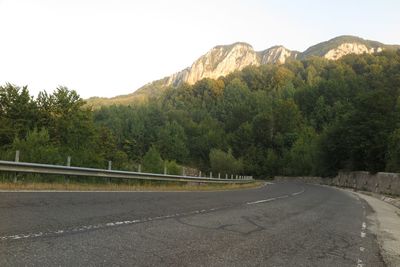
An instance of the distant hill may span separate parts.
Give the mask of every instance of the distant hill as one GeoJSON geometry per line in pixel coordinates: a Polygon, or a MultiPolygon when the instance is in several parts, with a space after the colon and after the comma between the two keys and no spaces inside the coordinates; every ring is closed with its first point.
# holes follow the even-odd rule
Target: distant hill
{"type": "Polygon", "coordinates": [[[88,105],[92,106],[96,108],[115,104],[126,105],[146,102],[149,97],[154,97],[160,94],[169,86],[177,86],[183,83],[193,84],[204,78],[218,78],[251,65],[258,66],[264,64],[283,64],[287,61],[297,59],[302,60],[313,56],[322,57],[331,60],[336,60],[348,54],[376,53],[386,49],[400,49],[400,45],[388,45],[375,41],[367,40],[354,36],[340,36],[330,40],[314,45],[302,52],[294,51],[288,49],[283,46],[274,46],[262,51],[255,51],[251,45],[243,42],[238,42],[233,44],[216,46],[199,58],[189,67],[170,76],[150,83],[140,88],[131,94],[118,96],[111,98],[104,98],[94,97],[87,99],[88,105]]]}
{"type": "Polygon", "coordinates": [[[306,50],[300,55],[300,59],[304,59],[311,56],[317,56],[322,57],[333,60],[336,60],[347,54],[353,54],[374,53],[379,52],[385,49],[399,49],[400,47],[399,45],[386,45],[382,43],[375,41],[367,40],[354,36],[340,36],[329,40],[312,46],[306,50]]]}

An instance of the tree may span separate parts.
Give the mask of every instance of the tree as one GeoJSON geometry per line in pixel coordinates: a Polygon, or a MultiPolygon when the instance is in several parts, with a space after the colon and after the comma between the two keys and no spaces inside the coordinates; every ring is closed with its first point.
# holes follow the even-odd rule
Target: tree
{"type": "Polygon", "coordinates": [[[66,158],[64,162],[63,162],[58,149],[55,145],[51,143],[49,136],[48,131],[44,129],[39,130],[35,129],[27,134],[26,138],[22,139],[16,137],[8,151],[9,157],[10,158],[15,154],[16,150],[20,150],[20,160],[25,162],[29,162],[51,164],[62,164],[66,162],[66,158]]]}
{"type": "Polygon", "coordinates": [[[316,162],[315,158],[317,137],[313,128],[305,128],[299,135],[298,139],[295,141],[288,154],[289,159],[287,160],[288,164],[285,171],[286,175],[303,176],[312,175],[313,173],[316,162]]]}
{"type": "Polygon", "coordinates": [[[387,160],[386,167],[386,171],[393,172],[400,172],[400,129],[396,129],[389,137],[388,146],[387,160]]]}
{"type": "Polygon", "coordinates": [[[188,156],[189,152],[187,148],[187,138],[183,127],[179,125],[176,121],[171,122],[173,123],[167,122],[165,126],[159,130],[157,141],[157,146],[163,158],[171,160],[176,160],[179,162],[183,162],[187,161],[188,156]]]}
{"type": "Polygon", "coordinates": [[[239,174],[242,172],[243,168],[243,164],[241,160],[239,160],[235,159],[230,149],[227,153],[218,149],[212,149],[209,156],[210,160],[211,169],[214,173],[229,174],[239,174]]]}
{"type": "Polygon", "coordinates": [[[157,150],[155,146],[151,146],[150,148],[145,155],[144,154],[142,165],[143,163],[143,170],[144,172],[155,173],[163,173],[164,167],[164,162],[161,157],[159,151],[157,150]]]}
{"type": "Polygon", "coordinates": [[[2,142],[0,145],[6,145],[11,143],[16,135],[20,138],[24,138],[30,130],[31,131],[36,126],[37,120],[37,106],[35,101],[29,94],[27,86],[21,88],[8,83],[4,86],[0,86],[0,139],[2,142]]]}

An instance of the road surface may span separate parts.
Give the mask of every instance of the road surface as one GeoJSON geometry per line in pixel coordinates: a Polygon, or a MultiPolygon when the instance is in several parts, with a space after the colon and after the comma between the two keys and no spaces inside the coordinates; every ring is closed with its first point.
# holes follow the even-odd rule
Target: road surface
{"type": "Polygon", "coordinates": [[[0,266],[188,266],[371,266],[378,267],[384,265],[375,236],[368,229],[368,216],[372,211],[366,202],[351,194],[327,187],[297,183],[277,183],[254,189],[218,192],[0,192],[0,266]]]}

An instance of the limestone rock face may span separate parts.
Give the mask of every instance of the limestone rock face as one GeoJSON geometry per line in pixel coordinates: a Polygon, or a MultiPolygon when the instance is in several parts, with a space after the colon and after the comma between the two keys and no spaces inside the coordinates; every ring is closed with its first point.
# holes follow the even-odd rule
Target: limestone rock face
{"type": "Polygon", "coordinates": [[[326,58],[332,60],[337,60],[346,55],[351,54],[365,54],[363,53],[371,54],[377,52],[381,52],[383,48],[379,47],[375,48],[371,47],[371,48],[368,47],[364,44],[358,43],[352,42],[354,43],[344,43],[335,48],[328,51],[324,56],[326,58]]]}
{"type": "Polygon", "coordinates": [[[233,43],[235,44],[217,46],[212,49],[195,61],[190,67],[185,69],[170,76],[168,79],[167,85],[171,85],[176,86],[183,83],[193,84],[204,78],[209,78],[216,79],[222,76],[225,76],[235,71],[241,70],[245,67],[251,65],[257,66],[261,64],[283,64],[289,59],[295,59],[299,53],[299,52],[289,50],[282,46],[275,46],[263,51],[259,52],[254,51],[253,47],[246,43],[233,43]]]}
{"type": "Polygon", "coordinates": [[[251,65],[259,65],[258,55],[253,49],[251,45],[244,43],[235,43],[235,44],[224,46],[217,46],[212,49],[195,61],[192,66],[180,72],[171,75],[168,81],[168,85],[177,85],[183,82],[190,84],[193,84],[204,78],[209,78],[216,79],[221,76],[225,76],[234,71],[243,69],[245,67],[251,65]]]}
{"type": "Polygon", "coordinates": [[[170,86],[176,86],[183,83],[193,84],[204,78],[209,78],[216,79],[222,76],[225,76],[233,72],[242,70],[244,67],[252,65],[256,66],[266,64],[283,64],[292,59],[298,59],[302,60],[314,56],[323,57],[330,60],[337,60],[346,55],[351,54],[375,53],[380,52],[388,47],[387,45],[374,41],[365,40],[361,38],[353,36],[340,36],[315,45],[303,52],[293,51],[281,46],[275,46],[259,52],[255,51],[252,46],[246,43],[240,42],[229,45],[220,45],[215,47],[199,58],[189,67],[168,77],[165,85],[170,86]]]}
{"type": "Polygon", "coordinates": [[[292,59],[296,59],[299,53],[299,52],[289,50],[282,46],[275,46],[268,49],[261,52],[260,51],[261,57],[261,64],[283,64],[285,63],[287,59],[291,58],[292,59]]]}

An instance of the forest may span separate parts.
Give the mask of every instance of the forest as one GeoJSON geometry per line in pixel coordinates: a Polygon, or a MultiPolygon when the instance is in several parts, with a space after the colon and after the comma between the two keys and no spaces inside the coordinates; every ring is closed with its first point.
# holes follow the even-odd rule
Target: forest
{"type": "Polygon", "coordinates": [[[51,93],[42,90],[36,98],[31,96],[27,86],[21,87],[10,84],[0,85],[0,160],[13,160],[16,150],[20,151],[20,161],[66,165],[66,157],[71,156],[73,166],[107,168],[107,161],[112,161],[114,170],[137,170],[139,163],[146,172],[162,172],[165,163],[170,173],[179,174],[182,166],[192,167],[204,172],[245,174],[264,179],[278,175],[295,176],[335,176],[339,170],[365,170],[374,173],[379,171],[400,172],[400,51],[386,51],[372,55],[348,55],[335,62],[316,56],[302,61],[293,60],[281,65],[251,66],[216,80],[204,79],[193,85],[184,84],[177,87],[164,88],[155,95],[149,95],[147,101],[99,108],[87,105],[77,92],[61,86],[51,93]]]}

